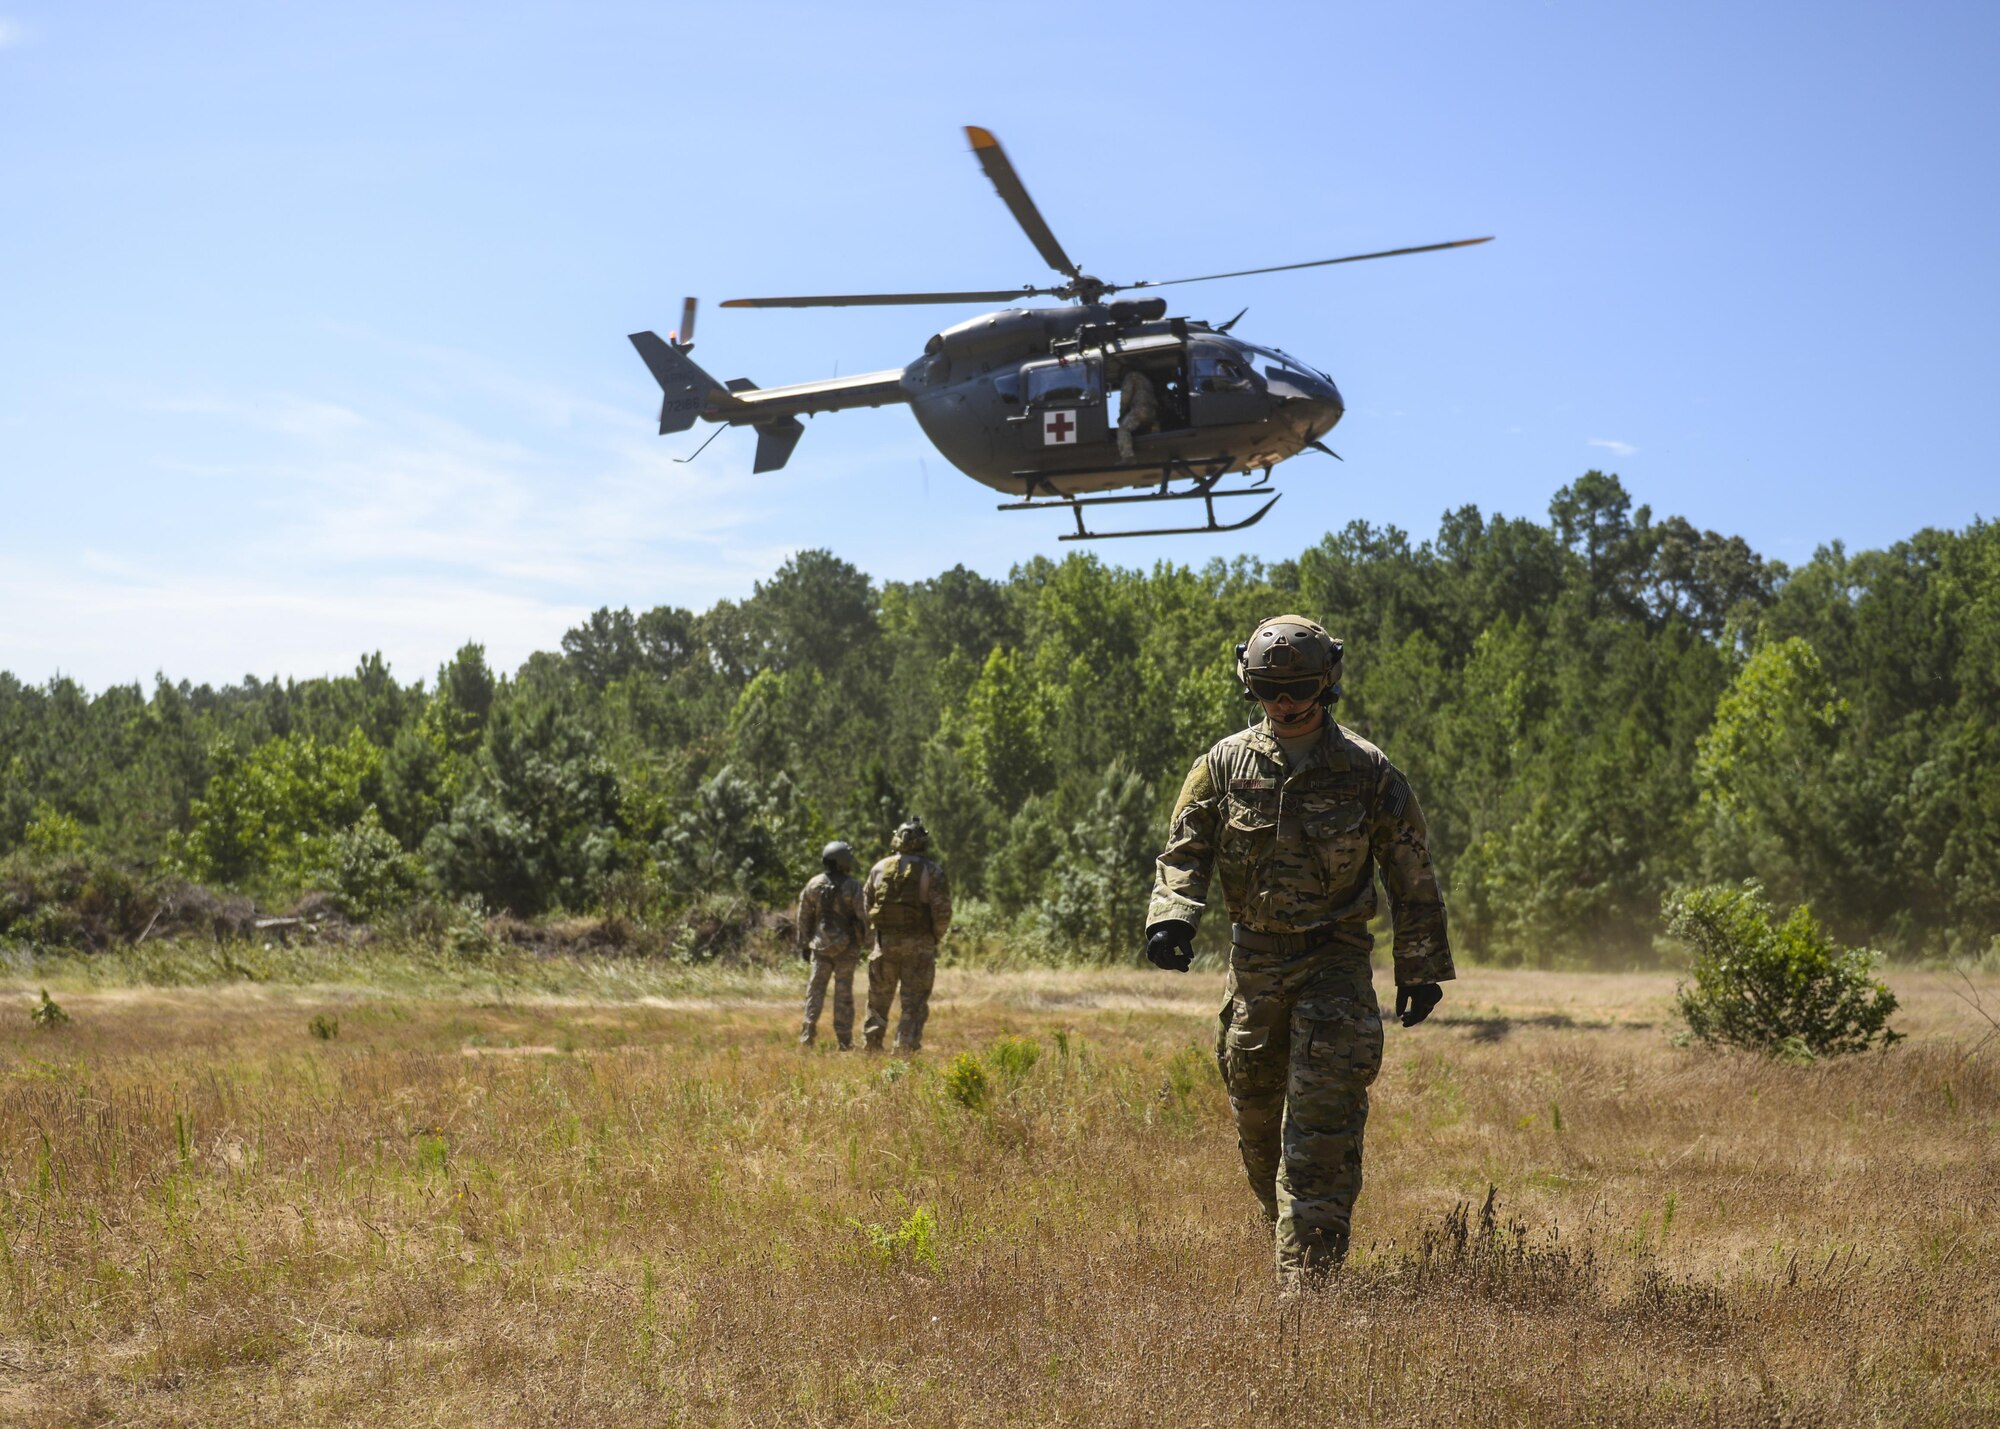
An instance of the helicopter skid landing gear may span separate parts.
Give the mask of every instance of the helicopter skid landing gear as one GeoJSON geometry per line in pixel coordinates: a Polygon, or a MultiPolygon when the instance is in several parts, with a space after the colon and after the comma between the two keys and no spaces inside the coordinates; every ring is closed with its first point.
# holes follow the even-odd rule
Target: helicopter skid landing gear
{"type": "Polygon", "coordinates": [[[1191,490],[1174,492],[1165,490],[1136,495],[1096,497],[1069,497],[1001,504],[996,509],[1003,511],[1026,510],[1067,510],[1075,517],[1076,532],[1062,534],[1058,539],[1065,541],[1229,532],[1255,525],[1275,505],[1281,493],[1273,494],[1247,518],[1232,522],[1218,522],[1214,502],[1218,498],[1265,495],[1263,491],[1252,489],[1215,490],[1210,483],[1191,490]],[[1200,499],[1205,503],[1206,521],[1204,525],[1127,531],[1090,531],[1084,524],[1084,508],[1102,506],[1200,499]]]}

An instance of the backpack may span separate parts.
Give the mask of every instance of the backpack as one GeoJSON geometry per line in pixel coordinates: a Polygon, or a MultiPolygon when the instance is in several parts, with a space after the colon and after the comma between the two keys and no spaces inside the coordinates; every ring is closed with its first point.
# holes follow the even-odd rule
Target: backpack
{"type": "Polygon", "coordinates": [[[873,928],[892,933],[932,933],[934,929],[929,899],[932,865],[928,859],[912,855],[898,855],[892,866],[882,870],[870,896],[868,912],[873,928]]]}

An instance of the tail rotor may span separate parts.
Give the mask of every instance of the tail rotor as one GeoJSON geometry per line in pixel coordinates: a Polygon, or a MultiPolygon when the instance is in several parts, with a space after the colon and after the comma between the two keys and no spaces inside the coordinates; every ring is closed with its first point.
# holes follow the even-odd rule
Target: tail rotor
{"type": "Polygon", "coordinates": [[[686,296],[684,300],[679,330],[669,333],[668,340],[684,352],[692,348],[697,306],[697,299],[693,296],[686,296]]]}

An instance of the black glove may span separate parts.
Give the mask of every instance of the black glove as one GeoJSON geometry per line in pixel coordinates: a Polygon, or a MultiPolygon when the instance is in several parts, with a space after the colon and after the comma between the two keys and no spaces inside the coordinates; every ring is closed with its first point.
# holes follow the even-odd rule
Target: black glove
{"type": "Polygon", "coordinates": [[[1424,1021],[1435,1007],[1443,1000],[1442,988],[1436,983],[1397,984],[1396,1015],[1404,1027],[1412,1027],[1424,1021]]]}
{"type": "Polygon", "coordinates": [[[1146,951],[1147,958],[1159,969],[1186,973],[1189,969],[1193,960],[1192,931],[1185,923],[1166,922],[1154,926],[1148,933],[1146,951]]]}

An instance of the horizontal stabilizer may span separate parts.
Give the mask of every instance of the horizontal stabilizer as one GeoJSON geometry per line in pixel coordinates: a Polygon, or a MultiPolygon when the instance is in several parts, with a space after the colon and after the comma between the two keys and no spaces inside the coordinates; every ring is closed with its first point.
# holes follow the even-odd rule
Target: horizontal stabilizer
{"type": "Polygon", "coordinates": [[[757,384],[747,378],[738,378],[729,380],[726,384],[727,390],[732,393],[738,393],[758,390],[757,384]]]}
{"type": "Polygon", "coordinates": [[[804,425],[794,417],[785,417],[775,421],[756,424],[758,442],[752,473],[762,473],[779,469],[785,466],[804,431],[804,425]]]}

